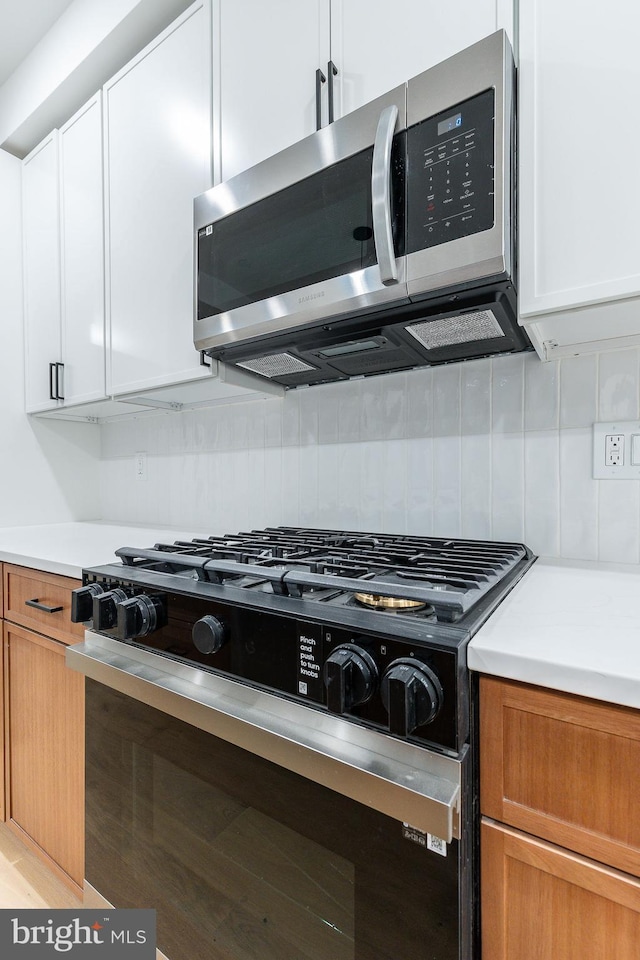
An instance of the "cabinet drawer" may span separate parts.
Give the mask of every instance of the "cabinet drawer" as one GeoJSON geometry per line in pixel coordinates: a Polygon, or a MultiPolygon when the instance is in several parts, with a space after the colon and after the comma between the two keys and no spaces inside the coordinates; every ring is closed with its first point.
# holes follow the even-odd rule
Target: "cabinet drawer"
{"type": "Polygon", "coordinates": [[[481,783],[481,806],[483,814],[640,877],[640,818],[637,814],[640,791],[640,711],[521,684],[482,677],[480,689],[481,783]]]}
{"type": "Polygon", "coordinates": [[[5,564],[3,573],[4,593],[4,615],[6,620],[16,623],[65,643],[73,643],[83,639],[85,629],[83,624],[72,624],[70,619],[71,591],[82,584],[77,580],[13,565],[5,564]]]}

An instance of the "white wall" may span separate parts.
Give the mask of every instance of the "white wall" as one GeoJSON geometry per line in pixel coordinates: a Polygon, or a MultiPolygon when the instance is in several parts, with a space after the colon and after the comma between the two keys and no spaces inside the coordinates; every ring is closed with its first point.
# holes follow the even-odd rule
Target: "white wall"
{"type": "Polygon", "coordinates": [[[177,525],[207,533],[225,533],[274,523],[525,541],[539,555],[640,563],[640,481],[598,481],[591,479],[592,422],[599,420],[638,418],[640,350],[627,350],[543,363],[533,354],[496,358],[289,392],[283,401],[260,401],[102,426],[101,510],[105,519],[177,525]],[[134,480],[134,452],[148,453],[148,481],[134,480]]]}
{"type": "Polygon", "coordinates": [[[2,452],[2,466],[0,470],[0,527],[95,518],[99,516],[99,428],[93,425],[55,422],[29,419],[24,412],[21,226],[21,163],[0,149],[0,448],[2,452]]]}

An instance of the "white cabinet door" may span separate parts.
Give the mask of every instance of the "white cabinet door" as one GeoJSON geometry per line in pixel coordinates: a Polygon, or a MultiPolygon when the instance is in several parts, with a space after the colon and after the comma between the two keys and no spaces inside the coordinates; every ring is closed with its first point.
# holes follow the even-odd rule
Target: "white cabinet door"
{"type": "Polygon", "coordinates": [[[61,270],[62,274],[62,352],[64,363],[64,387],[63,392],[65,406],[105,398],[104,251],[101,94],[96,94],[60,131],[61,270]]]}
{"type": "MultiPolygon", "coordinates": [[[[604,9],[591,4],[577,6],[570,0],[520,0],[519,151],[520,314],[523,318],[637,296],[640,292],[640,192],[636,189],[640,131],[637,119],[640,66],[637,47],[640,34],[640,5],[623,0],[614,0],[604,9]]],[[[611,313],[611,324],[598,307],[565,314],[557,331],[546,321],[540,328],[552,351],[566,329],[569,341],[582,342],[640,333],[640,315],[637,304],[627,303],[635,317],[626,322],[622,302],[611,313]]]]}
{"type": "Polygon", "coordinates": [[[344,115],[495,31],[498,27],[508,25],[498,21],[506,8],[502,0],[450,0],[446,3],[437,3],[431,0],[360,0],[331,0],[331,56],[339,72],[334,81],[336,88],[336,116],[344,115]]]}
{"type": "Polygon", "coordinates": [[[322,71],[320,121],[323,126],[329,121],[329,87],[333,86],[334,119],[349,112],[501,27],[511,28],[512,0],[453,0],[445,5],[426,0],[369,0],[269,0],[214,0],[214,60],[219,60],[219,71],[214,77],[214,146],[216,181],[225,180],[313,132],[317,127],[316,85],[317,71],[322,71]],[[335,64],[337,75],[331,76],[331,64],[335,64]]]}
{"type": "Polygon", "coordinates": [[[25,323],[25,368],[26,412],[35,412],[55,408],[59,402],[55,397],[55,365],[61,363],[60,320],[59,174],[58,159],[58,131],[53,131],[23,160],[23,220],[24,242],[23,255],[25,323]]]}
{"type": "MultiPolygon", "coordinates": [[[[225,180],[310,134],[316,129],[316,70],[321,69],[326,77],[329,55],[329,0],[234,0],[217,0],[214,15],[214,49],[219,53],[220,68],[215,105],[217,140],[220,146],[221,170],[216,172],[216,178],[225,180]]],[[[324,123],[326,121],[326,82],[322,91],[324,123]]]]}
{"type": "Polygon", "coordinates": [[[193,345],[193,198],[211,186],[211,35],[208,3],[196,3],[104,87],[107,245],[107,308],[110,316],[111,356],[110,382],[113,393],[118,395],[209,375],[193,345]]]}

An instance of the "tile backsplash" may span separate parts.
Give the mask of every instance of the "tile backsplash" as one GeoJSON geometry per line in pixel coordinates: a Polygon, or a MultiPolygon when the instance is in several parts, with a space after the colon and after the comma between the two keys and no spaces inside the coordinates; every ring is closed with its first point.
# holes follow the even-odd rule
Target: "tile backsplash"
{"type": "Polygon", "coordinates": [[[640,481],[592,479],[592,423],[596,420],[639,418],[640,350],[630,349],[543,363],[533,354],[519,354],[292,391],[282,400],[261,400],[107,424],[102,427],[101,496],[103,519],[179,526],[212,534],[278,524],[524,541],[540,556],[640,563],[640,481]],[[139,450],[148,454],[148,480],[136,481],[134,458],[139,450]]]}

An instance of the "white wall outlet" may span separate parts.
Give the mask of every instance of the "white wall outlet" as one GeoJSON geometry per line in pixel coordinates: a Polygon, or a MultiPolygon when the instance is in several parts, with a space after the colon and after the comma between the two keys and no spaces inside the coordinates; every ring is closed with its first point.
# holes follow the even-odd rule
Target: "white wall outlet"
{"type": "Polygon", "coordinates": [[[135,454],[135,476],[137,481],[147,481],[147,456],[146,452],[139,452],[135,454]]]}
{"type": "Polygon", "coordinates": [[[593,477],[599,479],[640,479],[640,451],[638,438],[640,434],[640,421],[620,421],[613,423],[593,423],[593,477]]]}
{"type": "Polygon", "coordinates": [[[614,466],[624,466],[624,443],[625,439],[624,434],[607,434],[605,437],[605,450],[604,465],[609,467],[614,466]]]}

